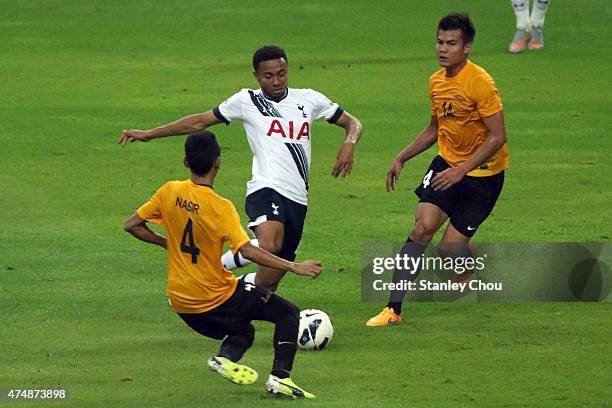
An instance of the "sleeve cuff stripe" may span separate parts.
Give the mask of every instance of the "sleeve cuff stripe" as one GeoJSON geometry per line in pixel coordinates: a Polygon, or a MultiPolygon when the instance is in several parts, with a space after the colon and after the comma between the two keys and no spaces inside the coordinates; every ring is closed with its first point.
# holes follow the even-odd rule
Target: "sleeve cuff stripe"
{"type": "Polygon", "coordinates": [[[335,124],[340,117],[344,111],[339,105],[337,109],[330,119],[326,120],[331,124],[335,124]]]}
{"type": "Polygon", "coordinates": [[[230,122],[222,115],[218,107],[213,108],[213,112],[217,119],[221,120],[223,122],[227,125],[229,125],[230,122]]]}

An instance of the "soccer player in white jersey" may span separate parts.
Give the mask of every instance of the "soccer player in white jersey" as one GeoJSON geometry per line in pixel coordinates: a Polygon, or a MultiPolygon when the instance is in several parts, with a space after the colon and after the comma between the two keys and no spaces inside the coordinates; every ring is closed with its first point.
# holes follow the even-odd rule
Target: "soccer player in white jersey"
{"type": "MultiPolygon", "coordinates": [[[[309,171],[311,160],[312,121],[325,120],[345,129],[346,137],[338,152],[336,162],[331,173],[333,177],[347,176],[351,173],[354,149],[362,133],[362,126],[359,120],[322,94],[312,89],[288,88],[288,59],[284,49],[271,45],[258,49],[253,56],[254,75],[261,89],[242,89],[213,109],[184,117],[174,122],[149,130],[124,130],[118,144],[124,145],[129,141],[145,141],[166,136],[191,134],[217,124],[239,121],[243,123],[253,155],[252,178],[247,184],[246,211],[250,220],[248,226],[254,231],[260,247],[289,261],[294,261],[301,237],[307,208],[307,195],[309,184],[309,171]]],[[[259,266],[256,276],[251,276],[255,284],[274,291],[286,271],[259,266]]]]}

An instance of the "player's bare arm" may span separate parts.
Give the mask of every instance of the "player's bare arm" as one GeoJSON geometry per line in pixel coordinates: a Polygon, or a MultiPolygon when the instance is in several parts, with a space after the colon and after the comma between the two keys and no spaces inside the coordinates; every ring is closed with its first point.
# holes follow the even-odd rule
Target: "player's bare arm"
{"type": "Polygon", "coordinates": [[[282,270],[288,270],[300,276],[309,276],[315,278],[319,276],[322,271],[322,265],[320,261],[309,260],[299,263],[291,262],[276,256],[248,242],[241,246],[238,250],[244,258],[248,259],[257,264],[267,267],[282,270]]]}
{"type": "Polygon", "coordinates": [[[362,136],[363,131],[363,127],[360,121],[356,117],[345,111],[338,119],[335,124],[345,129],[346,133],[346,138],[343,144],[338,151],[336,163],[332,170],[332,176],[336,177],[340,176],[345,177],[351,174],[353,159],[353,152],[356,144],[362,136]]]}
{"type": "Polygon", "coordinates": [[[128,141],[132,142],[137,141],[146,142],[153,139],[158,138],[175,135],[181,135],[190,134],[199,131],[204,130],[210,126],[222,123],[214,114],[212,110],[205,112],[186,116],[174,122],[149,130],[123,130],[122,134],[118,142],[121,146],[125,146],[128,141]]]}
{"type": "Polygon", "coordinates": [[[478,148],[470,158],[457,167],[452,167],[437,174],[432,180],[432,187],[436,190],[445,190],[462,180],[465,175],[488,160],[503,146],[507,139],[506,135],[503,111],[500,111],[489,117],[481,119],[489,131],[484,143],[478,147],[478,148]]]}
{"type": "Polygon", "coordinates": [[[437,140],[438,124],[437,117],[432,116],[429,125],[421,131],[412,143],[407,146],[399,153],[395,157],[390,168],[387,173],[386,188],[388,192],[394,190],[395,183],[399,180],[399,176],[405,162],[416,156],[431,147],[437,140]]]}
{"type": "Polygon", "coordinates": [[[147,221],[142,218],[135,212],[126,222],[124,226],[124,230],[132,235],[136,238],[142,241],[163,247],[167,249],[166,238],[158,234],[150,229],[147,224],[147,221]]]}

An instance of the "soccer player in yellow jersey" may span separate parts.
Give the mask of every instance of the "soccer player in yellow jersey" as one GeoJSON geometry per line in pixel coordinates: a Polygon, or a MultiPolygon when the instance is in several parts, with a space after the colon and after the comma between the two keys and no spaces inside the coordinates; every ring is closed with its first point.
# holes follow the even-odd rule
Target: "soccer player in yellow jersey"
{"type": "MultiPolygon", "coordinates": [[[[464,13],[452,13],[440,20],[438,27],[436,51],[441,69],[431,75],[429,83],[432,113],[429,125],[407,146],[395,157],[387,174],[386,191],[393,190],[404,164],[438,142],[439,153],[432,162],[415,192],[420,200],[417,206],[414,226],[399,255],[420,258],[436,232],[448,221],[440,244],[441,256],[472,256],[472,251],[468,243],[478,228],[490,214],[502,189],[505,169],[509,166],[502,102],[494,81],[486,71],[468,59],[475,34],[475,29],[468,15],[464,13]]],[[[401,323],[401,307],[406,291],[391,291],[389,302],[383,310],[367,322],[367,326],[382,326],[401,323]]],[[[418,268],[414,270],[395,269],[393,282],[413,281],[420,272],[418,268]]],[[[470,280],[472,272],[467,272],[462,276],[457,276],[457,280],[470,280]]]]}
{"type": "Polygon", "coordinates": [[[263,288],[236,279],[232,273],[223,268],[220,257],[226,242],[231,250],[258,264],[273,268],[288,270],[303,276],[318,277],[323,268],[318,260],[296,263],[277,257],[251,243],[241,225],[237,211],[230,201],[218,195],[213,189],[213,183],[220,166],[220,148],[214,135],[208,131],[188,136],[185,145],[185,164],[191,171],[190,179],[182,181],[170,181],[160,188],[125,224],[125,230],[140,240],[166,248],[168,256],[168,272],[167,295],[172,309],[195,331],[205,336],[222,341],[219,353],[208,360],[208,368],[238,384],[252,384],[257,378],[257,373],[249,367],[237,363],[252,344],[255,335],[251,320],[263,320],[275,323],[274,344],[274,360],[271,373],[265,385],[267,392],[298,398],[315,398],[312,394],[295,385],[289,376],[296,351],[299,323],[299,311],[295,305],[263,288]],[[157,234],[147,226],[148,222],[162,223],[165,227],[166,237],[157,234]]]}

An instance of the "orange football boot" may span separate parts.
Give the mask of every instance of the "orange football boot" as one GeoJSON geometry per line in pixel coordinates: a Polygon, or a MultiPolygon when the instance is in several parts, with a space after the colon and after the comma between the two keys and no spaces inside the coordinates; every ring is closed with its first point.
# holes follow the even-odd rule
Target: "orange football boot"
{"type": "Polygon", "coordinates": [[[509,47],[509,52],[514,54],[522,52],[526,47],[530,39],[530,35],[528,31],[524,30],[517,29],[517,30],[509,47]]]}
{"type": "Polygon", "coordinates": [[[396,314],[393,308],[385,307],[381,312],[367,321],[366,326],[373,327],[384,326],[396,324],[400,324],[402,320],[401,316],[398,314],[396,314]]]}

